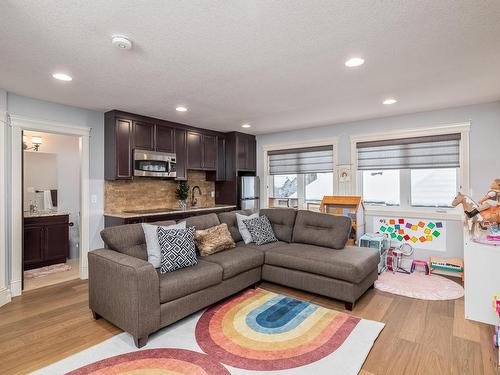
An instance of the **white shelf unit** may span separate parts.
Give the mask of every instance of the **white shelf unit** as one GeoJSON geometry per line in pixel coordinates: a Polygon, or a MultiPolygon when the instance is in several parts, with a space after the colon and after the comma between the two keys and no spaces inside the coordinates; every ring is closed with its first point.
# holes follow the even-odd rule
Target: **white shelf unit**
{"type": "Polygon", "coordinates": [[[464,279],[465,291],[465,315],[466,319],[477,321],[496,326],[500,325],[500,319],[497,312],[493,311],[493,298],[495,294],[500,294],[500,246],[483,244],[472,241],[466,227],[466,232],[464,238],[464,265],[465,275],[464,279]]]}

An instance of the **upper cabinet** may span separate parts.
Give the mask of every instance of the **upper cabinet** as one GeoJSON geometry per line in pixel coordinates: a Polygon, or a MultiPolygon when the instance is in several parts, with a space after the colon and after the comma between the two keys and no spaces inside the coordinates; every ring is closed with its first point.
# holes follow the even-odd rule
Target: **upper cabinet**
{"type": "Polygon", "coordinates": [[[105,121],[105,178],[109,180],[123,179],[127,180],[132,178],[132,161],[133,139],[133,122],[134,121],[106,114],[105,121]]]}
{"type": "Polygon", "coordinates": [[[158,124],[156,127],[156,151],[163,152],[171,153],[175,152],[175,128],[166,125],[158,124]]]}
{"type": "Polygon", "coordinates": [[[243,171],[256,171],[256,141],[254,136],[242,133],[235,133],[236,159],[236,169],[243,171]]]}
{"type": "Polygon", "coordinates": [[[202,159],[203,155],[202,148],[203,137],[201,133],[194,132],[188,131],[187,134],[187,169],[202,169],[202,159]]]}
{"type": "Polygon", "coordinates": [[[155,124],[146,122],[138,121],[134,121],[134,148],[153,151],[155,150],[155,124]]]}
{"type": "Polygon", "coordinates": [[[188,131],[187,134],[187,169],[208,170],[217,170],[217,136],[215,135],[204,134],[200,132],[188,131]]]}
{"type": "Polygon", "coordinates": [[[250,171],[255,170],[255,137],[241,133],[228,133],[238,138],[238,146],[235,145],[236,138],[230,142],[224,133],[194,128],[186,125],[127,113],[119,111],[110,111],[105,114],[105,178],[109,180],[124,179],[133,179],[133,151],[138,149],[176,154],[176,166],[177,174],[176,179],[183,180],[187,178],[187,169],[215,172],[210,175],[217,181],[223,181],[232,175],[228,173],[228,166],[233,169],[237,166],[239,170],[250,171]],[[232,145],[232,162],[227,165],[228,145],[232,145]]]}

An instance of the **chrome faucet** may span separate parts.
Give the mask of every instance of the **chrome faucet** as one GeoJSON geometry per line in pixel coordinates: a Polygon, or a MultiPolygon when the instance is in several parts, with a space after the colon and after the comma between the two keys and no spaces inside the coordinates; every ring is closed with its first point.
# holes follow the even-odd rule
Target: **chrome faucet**
{"type": "Polygon", "coordinates": [[[191,207],[196,207],[197,205],[197,199],[195,197],[195,190],[197,189],[200,196],[202,193],[200,187],[196,185],[192,188],[191,199],[191,207]]]}

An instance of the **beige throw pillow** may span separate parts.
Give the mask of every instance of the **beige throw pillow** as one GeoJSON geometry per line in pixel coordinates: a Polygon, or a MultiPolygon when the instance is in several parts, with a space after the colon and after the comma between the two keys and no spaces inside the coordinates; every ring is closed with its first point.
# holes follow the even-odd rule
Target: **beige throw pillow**
{"type": "Polygon", "coordinates": [[[195,235],[196,244],[198,249],[201,256],[207,256],[223,250],[229,249],[235,247],[235,243],[232,238],[226,223],[224,223],[213,227],[209,228],[205,230],[196,230],[195,235]]]}

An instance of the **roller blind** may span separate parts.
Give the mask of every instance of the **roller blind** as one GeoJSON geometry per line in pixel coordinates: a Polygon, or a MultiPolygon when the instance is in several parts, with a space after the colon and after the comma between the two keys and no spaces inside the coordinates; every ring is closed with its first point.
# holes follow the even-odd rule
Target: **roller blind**
{"type": "Polygon", "coordinates": [[[269,175],[295,174],[300,174],[324,172],[333,172],[333,146],[324,146],[292,149],[271,151],[268,152],[269,162],[269,175]]]}
{"type": "Polygon", "coordinates": [[[358,170],[410,169],[447,168],[460,167],[460,133],[455,134],[450,134],[434,136],[415,137],[410,138],[363,142],[357,143],[358,166],[358,170]]]}

